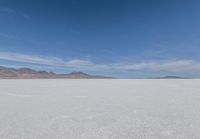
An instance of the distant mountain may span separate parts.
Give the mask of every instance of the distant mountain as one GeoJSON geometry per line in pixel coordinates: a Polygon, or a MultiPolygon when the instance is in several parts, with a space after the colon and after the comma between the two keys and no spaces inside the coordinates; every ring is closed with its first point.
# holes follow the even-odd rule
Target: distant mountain
{"type": "Polygon", "coordinates": [[[79,79],[89,78],[87,79],[94,78],[112,78],[110,77],[101,76],[91,75],[81,72],[74,72],[66,74],[57,74],[52,72],[42,71],[38,71],[28,68],[23,68],[17,69],[0,66],[0,78],[3,79],[31,79],[44,78],[51,79],[58,78],[75,79],[79,79]]]}
{"type": "Polygon", "coordinates": [[[169,79],[182,79],[182,77],[176,76],[166,76],[162,78],[169,79]]]}
{"type": "Polygon", "coordinates": [[[173,76],[165,76],[161,77],[132,77],[127,79],[193,79],[191,77],[187,77],[173,76]]]}
{"type": "Polygon", "coordinates": [[[157,79],[191,79],[189,77],[185,77],[175,76],[163,76],[165,77],[160,77],[157,79]]]}

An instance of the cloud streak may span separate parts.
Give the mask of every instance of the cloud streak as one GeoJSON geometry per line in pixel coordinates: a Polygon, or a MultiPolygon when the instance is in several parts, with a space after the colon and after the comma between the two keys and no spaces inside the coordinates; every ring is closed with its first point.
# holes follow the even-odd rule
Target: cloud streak
{"type": "Polygon", "coordinates": [[[32,55],[28,55],[15,53],[5,52],[0,52],[0,59],[5,60],[19,62],[29,63],[33,64],[37,64],[53,66],[71,67],[78,67],[87,66],[91,65],[91,62],[84,60],[75,59],[67,61],[64,60],[60,58],[54,57],[48,57],[32,55]]]}
{"type": "Polygon", "coordinates": [[[11,8],[5,7],[4,8],[0,8],[0,12],[12,14],[15,14],[20,16],[27,20],[30,20],[31,19],[30,15],[27,14],[16,10],[11,8]]]}
{"type": "Polygon", "coordinates": [[[200,70],[200,62],[191,60],[178,60],[174,59],[174,60],[151,61],[132,63],[123,63],[101,64],[95,63],[89,60],[77,59],[64,60],[64,59],[56,57],[49,57],[33,55],[29,55],[16,53],[4,52],[0,52],[0,60],[5,60],[9,61],[20,62],[30,64],[43,65],[59,67],[72,68],[76,68],[79,70],[92,70],[96,71],[99,70],[99,71],[103,70],[124,71],[141,71],[139,70],[146,71],[158,71],[179,72],[189,72],[187,73],[194,72],[199,72],[200,70]]]}
{"type": "Polygon", "coordinates": [[[10,8],[1,8],[0,11],[3,12],[11,13],[15,11],[14,9],[10,8]]]}
{"type": "Polygon", "coordinates": [[[191,60],[165,60],[161,61],[155,61],[145,62],[130,64],[123,64],[116,68],[123,70],[140,70],[157,71],[163,71],[180,72],[196,72],[200,71],[200,62],[195,61],[191,60]]]}

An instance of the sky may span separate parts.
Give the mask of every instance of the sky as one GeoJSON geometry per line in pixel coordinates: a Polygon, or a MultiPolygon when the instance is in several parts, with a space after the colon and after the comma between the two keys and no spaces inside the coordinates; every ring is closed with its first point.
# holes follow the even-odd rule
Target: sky
{"type": "Polygon", "coordinates": [[[0,0],[0,65],[3,66],[19,68],[24,67],[28,67],[39,70],[45,70],[60,73],[67,73],[73,71],[80,71],[92,74],[105,75],[120,77],[157,77],[169,75],[188,77],[200,77],[200,1],[196,0],[53,0],[0,0]]]}

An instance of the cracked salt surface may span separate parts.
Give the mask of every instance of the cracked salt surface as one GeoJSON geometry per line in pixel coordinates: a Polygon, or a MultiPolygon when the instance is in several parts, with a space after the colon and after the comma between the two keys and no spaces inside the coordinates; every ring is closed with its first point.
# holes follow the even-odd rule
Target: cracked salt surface
{"type": "Polygon", "coordinates": [[[158,80],[150,79],[146,80],[110,79],[92,80],[79,79],[75,80],[0,80],[0,139],[200,139],[200,80],[196,79],[180,80],[158,80]]]}

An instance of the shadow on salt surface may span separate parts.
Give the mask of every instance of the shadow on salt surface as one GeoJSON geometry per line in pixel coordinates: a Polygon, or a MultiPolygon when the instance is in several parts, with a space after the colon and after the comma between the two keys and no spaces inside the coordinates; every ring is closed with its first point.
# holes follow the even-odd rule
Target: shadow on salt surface
{"type": "Polygon", "coordinates": [[[85,99],[89,97],[87,96],[75,96],[75,98],[81,99],[85,99]]]}
{"type": "Polygon", "coordinates": [[[56,117],[55,117],[50,120],[53,121],[54,121],[62,119],[67,119],[74,118],[70,115],[61,115],[56,117]]]}
{"type": "Polygon", "coordinates": [[[34,95],[21,94],[7,93],[4,94],[8,96],[17,97],[28,98],[32,98],[33,96],[34,95]]]}

